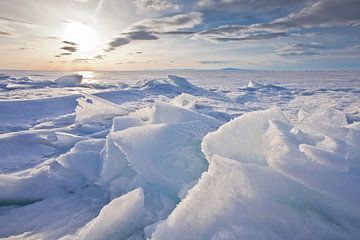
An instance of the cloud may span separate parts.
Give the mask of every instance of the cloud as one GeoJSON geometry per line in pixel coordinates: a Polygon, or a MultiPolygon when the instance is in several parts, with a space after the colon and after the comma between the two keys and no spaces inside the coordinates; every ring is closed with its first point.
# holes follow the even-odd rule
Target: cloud
{"type": "Polygon", "coordinates": [[[131,39],[124,37],[119,37],[114,39],[107,45],[109,45],[107,49],[105,49],[105,52],[109,52],[112,51],[121,46],[129,44],[131,41],[131,39]]]}
{"type": "Polygon", "coordinates": [[[135,40],[155,40],[159,39],[154,33],[145,31],[136,31],[134,32],[130,32],[126,33],[128,39],[135,40]]]}
{"type": "Polygon", "coordinates": [[[13,36],[13,34],[9,32],[5,31],[0,31],[0,36],[13,36]]]}
{"type": "Polygon", "coordinates": [[[70,52],[63,52],[65,53],[61,53],[59,54],[54,56],[54,57],[59,58],[63,56],[69,56],[73,54],[70,52]]]}
{"type": "MultiPolygon", "coordinates": [[[[356,0],[316,0],[310,2],[300,10],[269,22],[244,25],[223,25],[215,28],[202,31],[197,34],[194,38],[198,38],[218,42],[237,41],[252,40],[261,40],[282,37],[291,36],[293,32],[302,29],[307,29],[323,27],[332,27],[348,25],[349,26],[360,26],[360,1],[356,0]]],[[[228,4],[237,4],[241,5],[245,1],[225,0],[219,2],[221,3],[228,4]]],[[[215,4],[215,1],[207,1],[203,0],[203,4],[215,4]]],[[[248,1],[255,5],[259,0],[248,1]]],[[[276,0],[275,2],[280,2],[283,0],[276,0]]],[[[274,0],[268,1],[273,2],[274,0]]]]}
{"type": "Polygon", "coordinates": [[[114,39],[109,43],[109,46],[106,50],[105,48],[105,52],[109,52],[114,50],[118,47],[129,44],[131,42],[137,40],[143,40],[141,41],[148,40],[155,40],[159,39],[158,37],[151,32],[141,31],[135,31],[137,32],[133,32],[123,33],[122,36],[114,39]]]}
{"type": "Polygon", "coordinates": [[[140,11],[145,11],[143,12],[150,10],[156,11],[173,10],[178,10],[182,7],[178,4],[175,4],[172,2],[168,0],[135,0],[134,2],[140,11]]]}
{"type": "Polygon", "coordinates": [[[148,61],[134,61],[120,62],[116,63],[117,65],[128,64],[142,64],[149,63],[153,62],[150,60],[146,60],[148,61]]]}
{"type": "Polygon", "coordinates": [[[97,54],[94,58],[94,59],[99,60],[101,60],[107,56],[108,55],[100,54],[98,56],[97,54]]]}
{"type": "Polygon", "coordinates": [[[35,48],[31,47],[24,46],[22,47],[18,47],[19,50],[24,51],[32,50],[35,48]]]}
{"type": "Polygon", "coordinates": [[[92,63],[90,62],[95,60],[94,59],[88,58],[80,58],[78,59],[73,59],[71,62],[71,63],[76,64],[82,64],[86,63],[87,64],[92,63]]]}
{"type": "Polygon", "coordinates": [[[316,55],[320,54],[322,49],[324,49],[324,48],[321,44],[317,43],[299,43],[295,44],[288,44],[278,49],[277,50],[277,55],[284,56],[305,56],[316,55]]]}
{"type": "Polygon", "coordinates": [[[79,44],[69,41],[62,41],[62,43],[74,46],[77,46],[79,44]]]}
{"type": "Polygon", "coordinates": [[[272,10],[282,8],[286,8],[288,9],[292,7],[301,5],[310,0],[200,0],[197,5],[201,9],[208,9],[222,11],[224,10],[229,11],[234,11],[236,12],[253,10],[251,11],[259,11],[272,10]]]}
{"type": "Polygon", "coordinates": [[[139,30],[153,31],[162,32],[177,31],[183,29],[190,29],[203,22],[202,13],[198,12],[192,12],[188,13],[178,14],[172,16],[164,17],[149,19],[144,20],[135,24],[130,28],[134,29],[139,30]]]}
{"type": "Polygon", "coordinates": [[[245,25],[224,25],[216,28],[203,31],[199,32],[193,39],[203,39],[215,42],[225,42],[236,41],[257,40],[261,40],[287,36],[287,32],[283,31],[276,31],[263,29],[259,28],[255,25],[243,26],[245,25]]]}
{"type": "Polygon", "coordinates": [[[73,53],[77,51],[77,47],[69,46],[64,46],[60,48],[60,49],[73,53]]]}
{"type": "Polygon", "coordinates": [[[276,20],[271,23],[274,26],[292,28],[300,27],[301,28],[328,27],[346,25],[351,25],[360,26],[360,0],[318,0],[313,2],[298,12],[276,20]]]}
{"type": "Polygon", "coordinates": [[[178,14],[170,16],[144,20],[135,24],[131,25],[127,30],[118,37],[114,38],[110,43],[109,41],[108,47],[103,51],[109,52],[114,50],[119,47],[129,44],[134,41],[138,41],[159,40],[159,35],[166,34],[173,35],[178,34],[188,35],[195,33],[192,31],[183,31],[183,29],[193,28],[195,26],[202,23],[202,14],[197,12],[193,12],[185,14],[178,14]]]}
{"type": "Polygon", "coordinates": [[[30,26],[35,25],[34,23],[19,19],[10,18],[6,17],[1,17],[0,15],[0,20],[5,22],[18,24],[19,25],[23,25],[30,26]]]}
{"type": "Polygon", "coordinates": [[[202,61],[198,61],[198,63],[203,64],[225,64],[234,62],[235,61],[225,60],[206,60],[202,61]]]}

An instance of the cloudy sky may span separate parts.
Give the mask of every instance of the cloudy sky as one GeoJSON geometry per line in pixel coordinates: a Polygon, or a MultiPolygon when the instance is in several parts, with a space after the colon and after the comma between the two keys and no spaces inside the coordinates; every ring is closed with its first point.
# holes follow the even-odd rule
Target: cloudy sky
{"type": "Polygon", "coordinates": [[[279,70],[346,69],[360,69],[360,0],[193,0],[16,0],[0,0],[0,69],[67,70],[119,70],[197,68],[206,69],[233,67],[251,69],[279,70]]]}

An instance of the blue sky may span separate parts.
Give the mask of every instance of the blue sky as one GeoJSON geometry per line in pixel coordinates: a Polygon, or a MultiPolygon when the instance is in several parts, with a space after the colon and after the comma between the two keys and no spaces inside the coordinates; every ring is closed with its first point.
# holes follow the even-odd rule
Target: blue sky
{"type": "Polygon", "coordinates": [[[0,68],[48,70],[122,70],[192,68],[208,69],[232,67],[251,69],[278,70],[360,69],[360,0],[200,0],[196,1],[156,0],[50,0],[0,0],[0,51],[4,57],[0,58],[0,68]]]}

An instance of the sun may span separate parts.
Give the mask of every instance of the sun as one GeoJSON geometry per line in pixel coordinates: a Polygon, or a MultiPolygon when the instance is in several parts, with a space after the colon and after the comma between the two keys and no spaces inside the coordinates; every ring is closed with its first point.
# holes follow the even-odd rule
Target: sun
{"type": "Polygon", "coordinates": [[[95,30],[92,26],[82,23],[78,22],[70,22],[65,24],[63,36],[63,40],[68,41],[74,42],[74,43],[78,44],[78,50],[81,51],[89,51],[94,50],[94,49],[98,43],[98,38],[97,34],[95,30]]]}

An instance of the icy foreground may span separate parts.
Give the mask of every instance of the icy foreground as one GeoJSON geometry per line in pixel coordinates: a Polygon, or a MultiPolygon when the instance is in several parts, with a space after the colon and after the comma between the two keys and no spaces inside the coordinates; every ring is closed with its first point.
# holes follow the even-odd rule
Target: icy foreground
{"type": "MultiPolygon", "coordinates": [[[[337,99],[321,92],[290,88],[252,81],[235,91],[216,91],[196,86],[183,78],[171,75],[166,78],[141,81],[132,86],[110,86],[100,89],[82,82],[82,77],[71,75],[52,81],[39,83],[30,79],[13,79],[9,76],[1,76],[7,84],[25,81],[29,92],[44,85],[49,92],[58,89],[77,92],[57,97],[0,101],[0,151],[0,238],[19,239],[228,239],[360,239],[360,126],[357,105],[360,99],[356,88],[335,92],[337,99]],[[338,96],[352,99],[355,105],[345,105],[338,96]],[[273,106],[275,97],[279,107],[273,106]]],[[[4,93],[24,95],[24,89],[6,89],[4,93]]]]}

